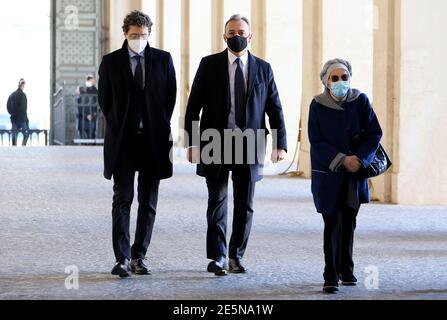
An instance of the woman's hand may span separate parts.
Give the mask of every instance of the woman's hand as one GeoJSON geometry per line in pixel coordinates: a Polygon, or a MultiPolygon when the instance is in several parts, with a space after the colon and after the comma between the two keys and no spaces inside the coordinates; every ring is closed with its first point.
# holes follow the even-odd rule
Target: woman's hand
{"type": "Polygon", "coordinates": [[[355,173],[359,171],[362,166],[360,160],[356,157],[358,156],[347,156],[344,161],[343,164],[347,171],[351,173],[355,173]]]}
{"type": "Polygon", "coordinates": [[[200,148],[196,147],[189,147],[187,150],[187,159],[190,163],[195,164],[199,164],[200,160],[200,148]]]}

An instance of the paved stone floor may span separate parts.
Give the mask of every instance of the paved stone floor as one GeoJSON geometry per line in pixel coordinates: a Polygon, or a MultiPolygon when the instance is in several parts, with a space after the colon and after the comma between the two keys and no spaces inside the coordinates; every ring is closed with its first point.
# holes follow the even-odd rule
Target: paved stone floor
{"type": "MultiPolygon", "coordinates": [[[[149,257],[154,274],[120,281],[109,274],[114,262],[111,243],[111,208],[112,184],[102,178],[102,148],[0,148],[1,165],[0,170],[0,299],[343,299],[447,299],[447,207],[416,207],[385,205],[364,206],[359,216],[355,247],[356,272],[360,285],[355,288],[342,288],[339,294],[331,296],[321,294],[323,261],[322,244],[322,219],[314,210],[310,192],[310,182],[306,180],[275,177],[266,178],[257,188],[255,220],[245,262],[250,269],[248,274],[217,278],[205,272],[207,262],[205,258],[206,206],[206,190],[204,181],[194,175],[194,168],[185,164],[177,164],[175,178],[162,182],[157,221],[149,257]],[[79,290],[66,290],[66,266],[76,266],[79,271],[79,290]],[[378,272],[378,289],[371,289],[371,269],[378,272]]],[[[135,205],[132,214],[132,229],[135,224],[135,205]]]]}

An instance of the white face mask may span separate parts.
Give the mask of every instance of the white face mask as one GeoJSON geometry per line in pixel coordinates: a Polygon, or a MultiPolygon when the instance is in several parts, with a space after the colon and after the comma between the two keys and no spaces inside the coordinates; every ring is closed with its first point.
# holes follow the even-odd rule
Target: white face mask
{"type": "Polygon", "coordinates": [[[149,41],[140,39],[141,40],[130,40],[128,41],[129,47],[132,51],[139,54],[143,52],[145,49],[149,41]]]}

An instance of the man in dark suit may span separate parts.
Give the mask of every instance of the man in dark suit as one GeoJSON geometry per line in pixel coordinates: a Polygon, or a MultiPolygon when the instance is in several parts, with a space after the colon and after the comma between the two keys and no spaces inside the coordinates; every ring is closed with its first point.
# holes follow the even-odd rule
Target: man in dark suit
{"type": "Polygon", "coordinates": [[[153,23],[148,16],[139,11],[133,11],[125,18],[123,28],[126,39],[121,49],[103,57],[99,72],[99,103],[107,123],[104,148],[105,178],[114,180],[113,215],[113,247],[117,262],[111,273],[123,277],[128,277],[132,272],[136,274],[151,274],[145,259],[152,235],[156,213],[160,180],[172,177],[173,171],[171,156],[173,146],[172,141],[170,123],[176,101],[176,78],[171,54],[149,47],[148,40],[153,23]],[[138,218],[134,243],[131,248],[129,228],[131,206],[134,196],[134,179],[138,171],[138,218]]]}
{"type": "Polygon", "coordinates": [[[265,121],[265,114],[269,117],[270,126],[274,131],[274,145],[272,159],[275,163],[284,159],[287,147],[285,126],[282,108],[272,70],[268,63],[252,55],[247,49],[252,37],[248,19],[239,15],[233,15],[226,24],[224,38],[229,48],[221,53],[206,57],[202,60],[193,84],[185,117],[186,142],[188,149],[188,161],[198,164],[197,174],[206,178],[209,196],[208,209],[207,256],[211,261],[208,266],[208,271],[218,276],[226,275],[226,258],[229,257],[229,271],[235,273],[245,273],[246,269],[242,262],[246,249],[251,229],[253,214],[253,201],[256,182],[261,180],[264,160],[267,131],[265,121]],[[221,146],[223,150],[212,150],[213,161],[209,161],[204,153],[207,148],[202,142],[196,143],[193,138],[211,130],[222,136],[228,137],[228,132],[235,134],[236,139],[227,140],[223,138],[224,143],[213,141],[214,145],[221,146]],[[234,197],[233,228],[228,253],[226,244],[228,181],[230,171],[232,174],[234,197]],[[235,141],[248,132],[254,132],[255,139],[242,139],[241,145],[235,141]],[[200,120],[200,129],[197,127],[200,120]]]}
{"type": "Polygon", "coordinates": [[[22,146],[26,146],[29,136],[28,129],[29,131],[29,122],[27,114],[27,97],[25,93],[24,94],[25,83],[24,79],[20,79],[18,89],[9,96],[7,103],[7,108],[8,112],[11,116],[12,132],[12,142],[13,146],[17,146],[17,140],[18,132],[22,130],[23,136],[22,146]]]}
{"type": "Polygon", "coordinates": [[[79,134],[81,139],[96,139],[97,117],[97,107],[98,91],[95,85],[95,77],[89,74],[86,78],[86,83],[85,87],[79,87],[78,108],[78,128],[79,134]]]}

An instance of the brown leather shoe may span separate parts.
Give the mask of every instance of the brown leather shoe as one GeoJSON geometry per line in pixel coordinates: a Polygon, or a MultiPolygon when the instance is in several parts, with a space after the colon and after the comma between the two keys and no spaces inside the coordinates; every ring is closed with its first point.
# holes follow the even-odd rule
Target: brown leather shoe
{"type": "Polygon", "coordinates": [[[229,262],[229,271],[232,273],[246,273],[247,271],[247,270],[242,264],[240,259],[230,259],[229,262]]]}
{"type": "Polygon", "coordinates": [[[130,264],[131,272],[137,275],[150,275],[151,273],[151,271],[149,267],[146,262],[148,260],[141,258],[139,259],[133,259],[130,264]]]}

